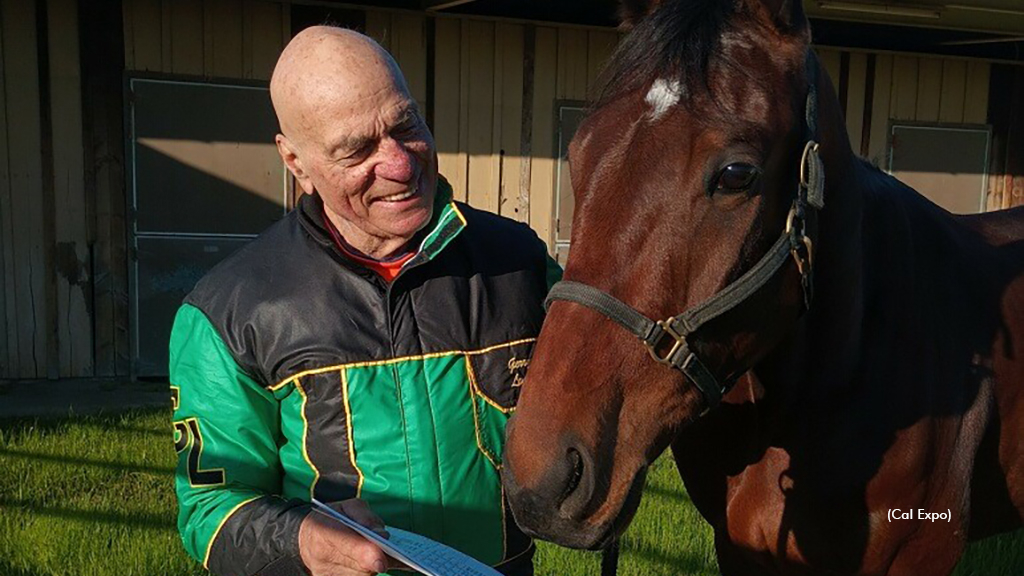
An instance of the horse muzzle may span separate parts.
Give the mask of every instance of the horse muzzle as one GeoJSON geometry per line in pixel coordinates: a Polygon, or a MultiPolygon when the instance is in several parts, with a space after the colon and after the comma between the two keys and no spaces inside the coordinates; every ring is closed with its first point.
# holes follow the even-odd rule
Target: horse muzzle
{"type": "Polygon", "coordinates": [[[506,452],[502,475],[505,494],[514,517],[520,528],[531,537],[549,541],[565,547],[595,550],[608,547],[626,527],[638,507],[646,474],[645,468],[634,475],[626,496],[618,506],[608,506],[608,479],[602,477],[591,455],[585,449],[566,443],[556,451],[557,455],[531,484],[517,481],[515,460],[506,452]]]}

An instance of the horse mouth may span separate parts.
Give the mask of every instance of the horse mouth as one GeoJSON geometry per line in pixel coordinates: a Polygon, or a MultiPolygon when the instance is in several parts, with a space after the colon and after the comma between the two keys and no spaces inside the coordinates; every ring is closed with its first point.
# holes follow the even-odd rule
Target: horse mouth
{"type": "Polygon", "coordinates": [[[630,524],[640,504],[645,483],[647,467],[643,467],[634,475],[629,488],[618,509],[607,519],[595,524],[581,519],[576,519],[562,514],[542,519],[520,510],[512,510],[523,532],[532,538],[549,541],[558,545],[571,548],[596,551],[608,548],[617,540],[630,524]],[[521,519],[531,519],[524,523],[521,519]]]}
{"type": "Polygon", "coordinates": [[[610,523],[607,532],[589,549],[593,550],[604,549],[612,545],[627,528],[635,516],[641,501],[646,480],[647,467],[645,466],[636,473],[618,512],[610,523]]]}

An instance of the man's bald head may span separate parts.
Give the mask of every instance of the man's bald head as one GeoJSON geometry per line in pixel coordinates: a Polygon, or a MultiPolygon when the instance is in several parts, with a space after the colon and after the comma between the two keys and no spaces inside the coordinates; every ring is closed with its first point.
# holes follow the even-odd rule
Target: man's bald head
{"type": "Polygon", "coordinates": [[[402,73],[390,54],[372,39],[355,31],[331,26],[314,26],[305,29],[295,36],[284,49],[274,70],[270,85],[271,98],[284,135],[294,142],[303,143],[323,137],[317,130],[325,112],[343,114],[356,112],[350,104],[378,97],[382,92],[397,91],[408,96],[408,90],[402,73]]]}
{"type": "Polygon", "coordinates": [[[283,161],[304,191],[322,198],[324,212],[345,240],[356,249],[375,258],[386,257],[413,245],[412,237],[430,221],[437,184],[437,159],[434,141],[396,63],[387,52],[367,36],[348,30],[320,25],[302,31],[285,47],[271,79],[271,97],[283,132],[274,138],[283,161]]]}

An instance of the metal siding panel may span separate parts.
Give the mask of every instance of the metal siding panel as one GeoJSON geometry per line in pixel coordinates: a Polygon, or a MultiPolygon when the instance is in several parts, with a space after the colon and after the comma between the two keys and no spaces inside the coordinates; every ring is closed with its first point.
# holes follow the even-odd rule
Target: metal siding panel
{"type": "MultiPolygon", "coordinates": [[[[0,315],[4,316],[0,320],[0,378],[13,378],[17,376],[18,356],[18,345],[16,291],[14,265],[12,223],[8,154],[9,126],[7,120],[7,110],[4,53],[4,30],[0,25],[0,281],[0,315]]],[[[0,0],[0,22],[2,22],[3,2],[8,0],[0,0]]]]}
{"type": "Polygon", "coordinates": [[[88,239],[88,212],[85,199],[80,69],[77,8],[77,0],[48,0],[50,75],[54,158],[56,261],[58,336],[60,371],[61,377],[85,377],[93,375],[92,329],[88,288],[91,284],[88,239]]]}
{"type": "Polygon", "coordinates": [[[469,57],[468,142],[469,162],[468,185],[468,202],[475,207],[496,212],[498,207],[498,166],[497,151],[493,149],[495,76],[494,63],[495,53],[494,22],[469,21],[469,57]]]}
{"type": "Polygon", "coordinates": [[[588,55],[587,59],[588,69],[587,84],[589,90],[593,88],[604,66],[607,62],[614,50],[618,40],[618,36],[615,32],[593,31],[589,31],[588,36],[588,55]]]}
{"type": "Polygon", "coordinates": [[[393,38],[391,44],[391,51],[402,71],[407,83],[410,93],[419,105],[421,111],[425,114],[426,109],[427,63],[427,53],[424,15],[419,14],[397,13],[393,16],[392,25],[393,38]]]}
{"type": "Polygon", "coordinates": [[[916,116],[917,121],[938,122],[942,87],[942,60],[931,58],[922,58],[919,63],[919,73],[918,94],[916,116]]]}
{"type": "Polygon", "coordinates": [[[458,150],[466,156],[463,174],[455,193],[455,197],[465,202],[469,202],[469,111],[470,77],[470,54],[471,46],[468,20],[461,20],[460,53],[459,114],[459,131],[458,150]]]}
{"type": "Polygon", "coordinates": [[[939,122],[958,123],[963,122],[966,87],[967,61],[947,59],[943,61],[942,85],[940,97],[939,122]]]}
{"type": "Polygon", "coordinates": [[[204,65],[203,4],[202,0],[171,0],[170,6],[171,32],[171,71],[175,74],[182,74],[199,76],[205,74],[204,65]]]}
{"type": "Polygon", "coordinates": [[[870,127],[869,155],[868,160],[874,164],[885,169],[887,165],[885,155],[888,147],[890,111],[892,84],[893,60],[892,56],[879,54],[876,59],[874,86],[872,98],[872,115],[870,127]]]}
{"type": "Polygon", "coordinates": [[[127,275],[126,233],[124,216],[126,208],[123,117],[123,68],[119,43],[116,36],[127,14],[119,18],[96,3],[79,3],[81,65],[84,74],[95,81],[82,83],[82,101],[86,142],[84,148],[87,170],[87,202],[94,212],[90,218],[92,241],[92,310],[94,333],[95,376],[127,375],[129,371],[127,275]]]}
{"type": "Polygon", "coordinates": [[[126,66],[129,70],[150,71],[162,71],[162,9],[160,0],[124,0],[124,7],[126,18],[130,23],[125,38],[126,66]]]}
{"type": "Polygon", "coordinates": [[[553,183],[555,162],[554,145],[554,107],[558,77],[558,63],[557,59],[558,33],[554,28],[538,27],[536,31],[532,142],[530,213],[529,223],[551,250],[553,246],[553,215],[554,193],[553,183]]]}
{"type": "Polygon", "coordinates": [[[14,241],[15,305],[20,312],[17,316],[19,348],[19,360],[16,372],[20,378],[46,377],[45,270],[43,222],[40,104],[36,35],[35,7],[33,2],[5,0],[2,5],[3,13],[0,17],[3,26],[7,112],[9,175],[11,191],[11,228],[14,241]]]}
{"type": "Polygon", "coordinates": [[[841,55],[839,51],[828,49],[816,49],[819,60],[826,71],[837,93],[840,79],[841,59],[841,55]]]}
{"type": "Polygon", "coordinates": [[[134,45],[133,4],[132,0],[123,0],[122,5],[122,24],[125,62],[124,63],[126,70],[134,70],[135,66],[134,51],[134,45]]]}
{"type": "Polygon", "coordinates": [[[243,37],[251,37],[251,47],[245,54],[251,65],[246,69],[246,77],[261,80],[269,80],[277,60],[284,46],[282,30],[284,16],[282,12],[289,10],[288,5],[280,5],[275,3],[259,1],[245,3],[250,15],[248,22],[248,32],[243,32],[243,37]]]}
{"type": "Polygon", "coordinates": [[[861,150],[866,98],[866,88],[867,56],[862,53],[850,53],[848,89],[846,113],[846,126],[852,148],[856,154],[861,150]]]}
{"type": "Polygon", "coordinates": [[[918,61],[917,57],[895,56],[893,60],[893,80],[890,107],[890,117],[899,120],[912,120],[916,119],[919,80],[918,67],[918,61]]]}
{"type": "Polygon", "coordinates": [[[205,0],[207,19],[204,24],[205,46],[209,46],[209,54],[204,47],[204,55],[207,62],[204,67],[208,75],[225,78],[245,78],[243,59],[243,28],[246,21],[243,17],[242,0],[205,0]]]}
{"type": "Polygon", "coordinates": [[[438,165],[440,173],[446,177],[453,188],[456,198],[465,199],[465,183],[467,167],[467,155],[459,146],[461,97],[461,20],[438,17],[436,21],[435,47],[434,126],[433,132],[438,154],[438,165]]]}
{"type": "Polygon", "coordinates": [[[289,42],[292,37],[291,6],[288,4],[282,4],[278,7],[280,8],[281,32],[281,50],[289,42]]]}
{"type": "Polygon", "coordinates": [[[964,112],[964,123],[983,124],[987,122],[987,115],[990,73],[990,63],[971,59],[968,64],[964,112]]]}
{"type": "Polygon", "coordinates": [[[160,65],[158,70],[167,73],[173,73],[173,57],[172,46],[173,42],[172,13],[172,4],[174,0],[163,0],[161,4],[160,33],[160,65]]]}
{"type": "Polygon", "coordinates": [[[557,98],[581,100],[586,97],[588,68],[587,63],[588,50],[586,30],[571,28],[559,28],[558,33],[558,83],[556,88],[557,98]]]}
{"type": "Polygon", "coordinates": [[[366,15],[366,34],[376,40],[381,46],[390,51],[392,38],[392,13],[375,10],[367,10],[366,15]]]}
{"type": "Polygon", "coordinates": [[[523,106],[523,26],[516,24],[498,24],[496,30],[496,52],[495,56],[496,80],[500,78],[500,88],[496,85],[495,95],[496,111],[495,117],[498,130],[494,137],[497,149],[504,152],[501,156],[498,208],[499,214],[515,219],[519,217],[519,196],[521,172],[521,163],[520,152],[523,106]]]}

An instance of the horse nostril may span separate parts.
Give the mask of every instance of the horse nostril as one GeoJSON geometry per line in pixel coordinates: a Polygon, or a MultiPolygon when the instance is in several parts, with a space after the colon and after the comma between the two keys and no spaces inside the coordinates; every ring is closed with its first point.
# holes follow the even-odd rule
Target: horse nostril
{"type": "Polygon", "coordinates": [[[573,448],[569,448],[568,453],[568,457],[570,461],[570,475],[564,491],[559,501],[560,506],[576,490],[579,485],[583,475],[583,460],[579,452],[573,448]]]}

